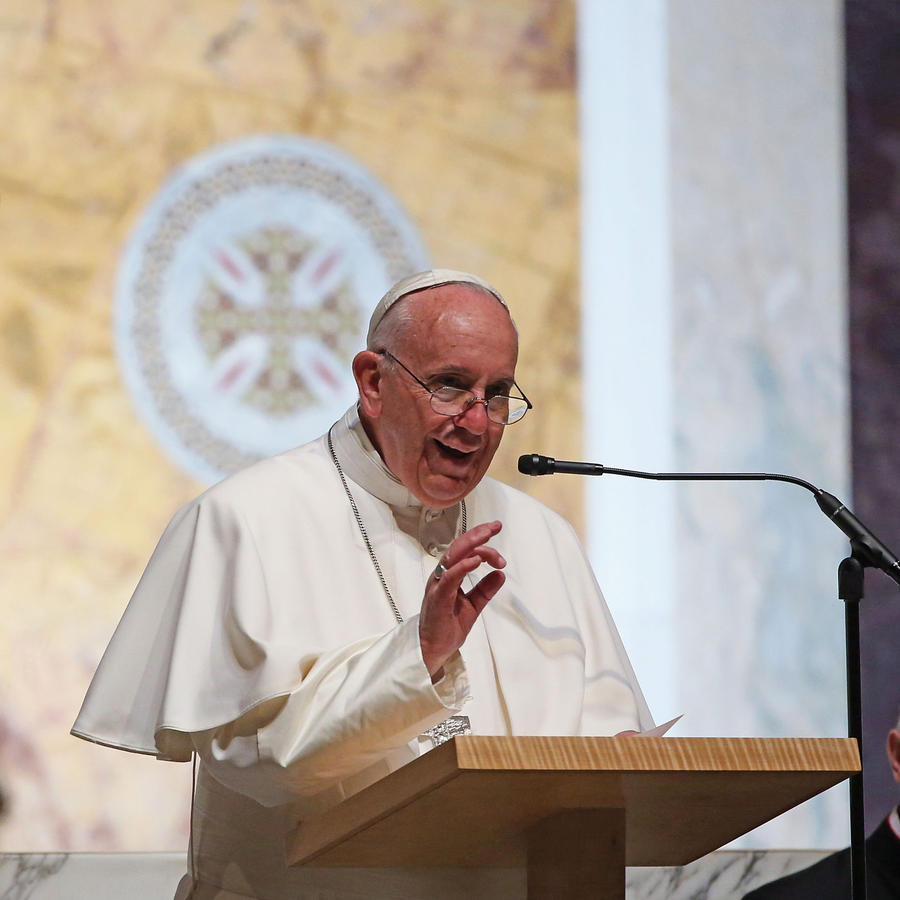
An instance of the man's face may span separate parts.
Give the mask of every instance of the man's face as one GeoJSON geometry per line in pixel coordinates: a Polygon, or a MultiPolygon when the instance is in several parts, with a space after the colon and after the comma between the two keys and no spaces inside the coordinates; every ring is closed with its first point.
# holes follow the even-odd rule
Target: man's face
{"type": "MultiPolygon", "coordinates": [[[[476,403],[465,412],[453,417],[438,414],[431,408],[430,395],[407,372],[384,357],[368,358],[371,366],[378,365],[371,393],[361,390],[364,422],[386,465],[401,482],[428,507],[447,508],[466,496],[484,476],[501,440],[504,426],[488,420],[484,405],[476,403]]],[[[518,346],[517,336],[507,311],[494,297],[466,284],[450,284],[422,291],[401,300],[412,320],[395,345],[386,348],[431,388],[448,385],[473,391],[479,397],[509,393],[513,385],[518,346]]]]}
{"type": "Polygon", "coordinates": [[[897,722],[898,727],[890,731],[888,735],[887,746],[888,757],[894,779],[900,784],[900,721],[897,722]]]}

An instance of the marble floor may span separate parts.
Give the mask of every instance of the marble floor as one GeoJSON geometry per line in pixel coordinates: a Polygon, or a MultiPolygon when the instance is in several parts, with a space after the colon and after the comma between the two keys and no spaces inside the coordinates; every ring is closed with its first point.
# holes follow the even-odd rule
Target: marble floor
{"type": "MultiPolygon", "coordinates": [[[[177,853],[74,853],[70,854],[0,854],[0,899],[5,900],[119,900],[170,900],[184,871],[185,857],[177,853]]],[[[809,865],[826,855],[826,851],[717,851],[685,867],[651,868],[631,868],[627,870],[627,900],[731,900],[764,883],[786,873],[809,865]]]]}

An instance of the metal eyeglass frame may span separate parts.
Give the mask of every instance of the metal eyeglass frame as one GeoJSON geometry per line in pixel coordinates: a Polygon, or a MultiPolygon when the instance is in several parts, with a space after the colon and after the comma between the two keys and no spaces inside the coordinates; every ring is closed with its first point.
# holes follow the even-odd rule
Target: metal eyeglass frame
{"type": "Polygon", "coordinates": [[[383,349],[376,352],[383,356],[387,356],[396,363],[425,390],[429,393],[432,407],[436,413],[450,417],[464,414],[477,402],[484,406],[487,418],[492,422],[505,427],[520,421],[533,406],[518,384],[513,380],[513,386],[521,393],[521,398],[498,394],[488,398],[479,397],[472,391],[447,385],[432,389],[416,375],[390,351],[383,349]],[[471,398],[461,411],[453,413],[442,412],[434,407],[435,395],[442,389],[448,389],[456,391],[460,394],[468,394],[471,398]],[[492,417],[489,404],[498,397],[503,397],[509,400],[524,401],[526,405],[519,416],[509,421],[502,422],[492,417]]]}

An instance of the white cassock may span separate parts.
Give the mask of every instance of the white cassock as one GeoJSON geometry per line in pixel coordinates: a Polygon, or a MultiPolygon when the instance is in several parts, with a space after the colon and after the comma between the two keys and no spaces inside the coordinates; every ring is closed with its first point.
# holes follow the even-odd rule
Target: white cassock
{"type": "MultiPolygon", "coordinates": [[[[336,803],[414,758],[431,745],[417,736],[454,713],[465,713],[476,735],[604,735],[652,726],[651,717],[603,597],[572,529],[564,519],[522,493],[486,477],[466,499],[469,525],[500,519],[504,528],[491,542],[507,560],[506,583],[486,608],[438,685],[432,685],[418,645],[418,612],[427,578],[458,530],[459,506],[440,511],[425,507],[388,471],[364,434],[354,407],[331,429],[334,447],[385,579],[404,621],[396,623],[324,438],[247,468],[214,486],[178,512],[162,536],[95,675],[72,733],[92,741],[169,760],[187,761],[196,750],[201,758],[194,806],[191,860],[196,898],[252,897],[270,900],[515,896],[522,876],[469,870],[462,884],[429,871],[286,869],[283,840],[300,820],[336,803]]],[[[489,570],[486,565],[471,575],[468,588],[489,570]]]]}

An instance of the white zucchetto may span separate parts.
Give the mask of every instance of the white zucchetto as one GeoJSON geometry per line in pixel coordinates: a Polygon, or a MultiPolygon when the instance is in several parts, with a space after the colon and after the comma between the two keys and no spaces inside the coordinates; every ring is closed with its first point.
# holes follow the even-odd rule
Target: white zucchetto
{"type": "Polygon", "coordinates": [[[448,269],[432,269],[406,277],[395,283],[381,299],[371,315],[367,335],[367,347],[372,348],[372,339],[377,327],[392,306],[405,296],[430,288],[456,283],[472,284],[492,294],[508,310],[508,305],[500,293],[486,281],[470,273],[448,269]]]}

